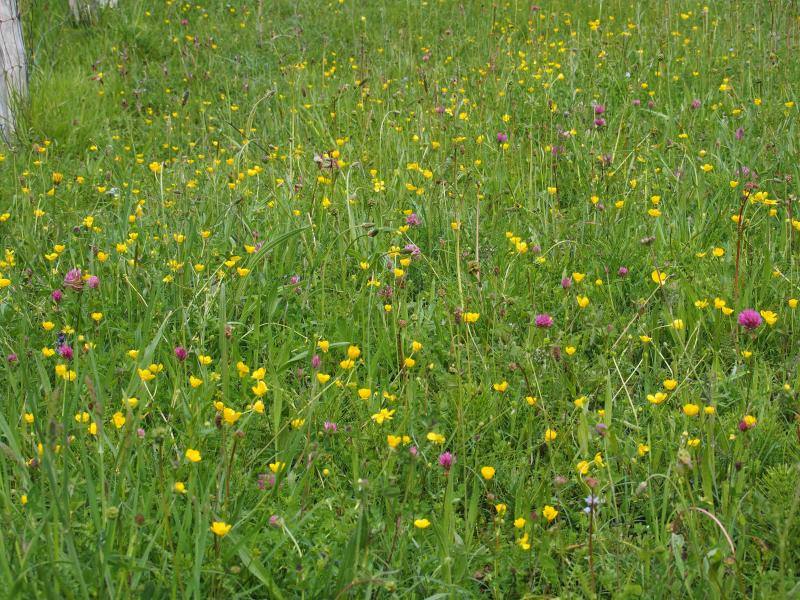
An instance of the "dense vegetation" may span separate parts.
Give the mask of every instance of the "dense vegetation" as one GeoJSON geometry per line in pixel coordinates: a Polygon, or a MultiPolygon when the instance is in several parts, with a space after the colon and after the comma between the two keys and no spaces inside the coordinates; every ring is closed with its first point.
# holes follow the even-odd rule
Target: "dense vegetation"
{"type": "Polygon", "coordinates": [[[31,66],[31,98],[20,117],[19,139],[0,161],[0,345],[3,349],[0,421],[0,583],[10,597],[306,597],[451,597],[780,598],[800,595],[800,374],[798,368],[800,209],[797,202],[800,12],[791,2],[546,2],[429,0],[228,2],[126,1],[91,25],[72,25],[64,1],[23,4],[31,66]]]}

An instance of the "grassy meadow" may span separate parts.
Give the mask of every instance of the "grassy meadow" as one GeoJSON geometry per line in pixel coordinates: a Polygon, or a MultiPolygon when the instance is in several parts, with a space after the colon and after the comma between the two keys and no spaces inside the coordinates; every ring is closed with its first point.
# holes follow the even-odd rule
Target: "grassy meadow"
{"type": "Polygon", "coordinates": [[[795,2],[564,0],[297,0],[124,0],[89,24],[73,24],[65,0],[22,1],[30,69],[30,99],[21,108],[16,142],[0,151],[0,327],[0,596],[14,598],[800,598],[800,268],[800,162],[800,6],[795,2]]]}

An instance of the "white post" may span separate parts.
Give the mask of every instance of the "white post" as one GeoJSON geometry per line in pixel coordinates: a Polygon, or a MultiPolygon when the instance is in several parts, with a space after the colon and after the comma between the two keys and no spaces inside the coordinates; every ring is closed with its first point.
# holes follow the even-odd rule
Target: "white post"
{"type": "Polygon", "coordinates": [[[0,135],[8,142],[13,134],[15,127],[14,112],[19,103],[26,98],[28,89],[27,80],[27,63],[22,33],[22,27],[17,0],[0,0],[0,135]]]}
{"type": "Polygon", "coordinates": [[[98,9],[113,8],[117,6],[118,0],[68,0],[69,6],[73,17],[76,23],[93,23],[96,19],[98,9]]]}

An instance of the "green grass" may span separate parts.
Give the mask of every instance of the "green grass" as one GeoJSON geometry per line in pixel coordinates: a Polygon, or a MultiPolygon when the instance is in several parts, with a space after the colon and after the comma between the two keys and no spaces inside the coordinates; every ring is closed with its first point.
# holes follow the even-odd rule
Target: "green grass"
{"type": "Polygon", "coordinates": [[[0,452],[0,586],[9,597],[452,598],[470,597],[788,598],[800,596],[800,417],[797,340],[800,232],[797,87],[800,14],[793,3],[593,2],[305,1],[193,3],[129,1],[85,27],[71,24],[65,2],[22,5],[31,64],[30,101],[21,111],[18,143],[0,161],[0,286],[0,452]],[[739,312],[750,307],[767,315],[753,332],[737,324],[739,312]],[[83,287],[64,284],[74,268],[81,269],[83,287]],[[256,403],[257,369],[268,389],[256,403]],[[439,463],[445,451],[456,457],[448,471],[439,463]],[[535,327],[540,314],[552,316],[552,327],[535,327]]]}

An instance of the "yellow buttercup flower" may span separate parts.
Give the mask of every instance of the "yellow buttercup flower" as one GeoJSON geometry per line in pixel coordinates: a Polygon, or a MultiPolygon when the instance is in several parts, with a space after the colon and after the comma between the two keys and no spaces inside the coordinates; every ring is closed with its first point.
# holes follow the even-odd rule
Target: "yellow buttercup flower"
{"type": "Polygon", "coordinates": [[[543,509],[542,514],[547,519],[548,523],[552,522],[558,515],[560,512],[550,505],[546,505],[543,509]]]}
{"type": "Polygon", "coordinates": [[[425,529],[429,527],[431,523],[430,522],[427,518],[423,518],[419,519],[415,519],[414,524],[415,528],[420,529],[425,529]]]}
{"type": "Polygon", "coordinates": [[[683,405],[682,410],[685,415],[691,417],[697,416],[700,411],[700,407],[696,404],[688,403],[683,405]]]}
{"type": "Polygon", "coordinates": [[[659,270],[654,270],[651,274],[651,278],[653,282],[659,285],[664,285],[668,277],[666,273],[658,271],[659,270]]]}
{"type": "Polygon", "coordinates": [[[223,537],[229,533],[233,526],[222,521],[213,521],[210,529],[214,534],[220,537],[223,537]]]}

